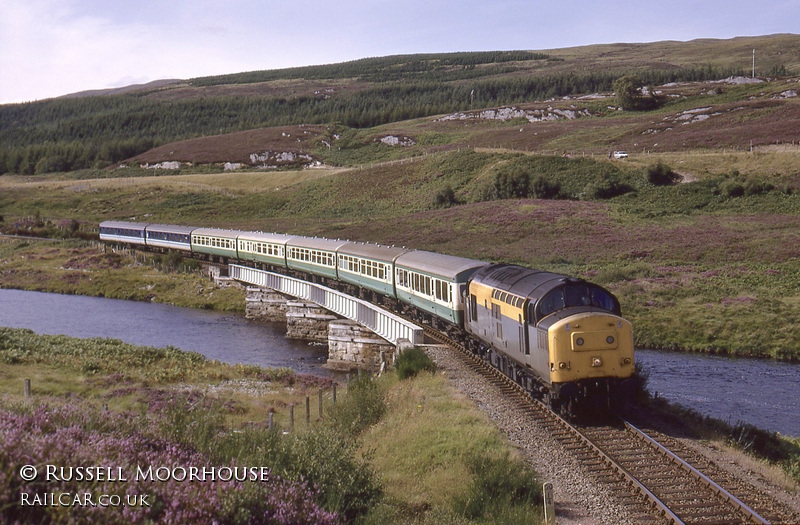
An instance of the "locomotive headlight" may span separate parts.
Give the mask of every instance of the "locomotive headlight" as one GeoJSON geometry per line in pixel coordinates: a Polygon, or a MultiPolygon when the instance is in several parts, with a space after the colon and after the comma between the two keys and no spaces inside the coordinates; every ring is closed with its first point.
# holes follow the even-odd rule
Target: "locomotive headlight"
{"type": "Polygon", "coordinates": [[[567,365],[565,362],[559,362],[559,369],[566,369],[567,365]]]}
{"type": "Polygon", "coordinates": [[[630,365],[632,361],[631,358],[627,357],[623,357],[625,358],[621,358],[620,361],[622,365],[630,365]]]}
{"type": "Polygon", "coordinates": [[[610,345],[614,343],[615,341],[614,337],[610,335],[606,338],[606,342],[610,345]]]}
{"type": "Polygon", "coordinates": [[[593,357],[592,360],[592,367],[598,367],[602,366],[602,362],[601,358],[597,357],[593,357]]]}
{"type": "Polygon", "coordinates": [[[579,338],[576,338],[575,342],[577,346],[582,346],[584,343],[584,339],[581,337],[577,337],[579,338]]]}

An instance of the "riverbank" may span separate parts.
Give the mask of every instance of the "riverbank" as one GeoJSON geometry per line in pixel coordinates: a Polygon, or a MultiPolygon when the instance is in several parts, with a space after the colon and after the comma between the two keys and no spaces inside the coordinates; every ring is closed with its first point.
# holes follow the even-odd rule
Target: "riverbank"
{"type": "Polygon", "coordinates": [[[289,370],[226,365],[189,352],[133,346],[118,341],[35,335],[28,330],[0,328],[0,489],[0,521],[37,522],[68,515],[71,523],[137,523],[162,520],[183,524],[217,520],[224,523],[383,523],[458,524],[483,523],[500,505],[507,515],[500,523],[528,523],[539,511],[541,489],[497,428],[468,401],[455,395],[443,377],[425,372],[402,382],[392,373],[374,381],[366,377],[340,386],[335,405],[331,380],[295,374],[289,370]],[[68,509],[44,505],[23,506],[41,494],[104,494],[123,502],[133,494],[138,504],[125,508],[72,506],[68,509]],[[506,490],[526,492],[533,498],[528,503],[507,500],[506,490]],[[218,477],[211,483],[194,483],[200,475],[218,477]],[[39,475],[23,470],[23,465],[34,465],[39,475]],[[483,505],[467,504],[476,493],[483,505]],[[268,480],[261,480],[262,467],[268,472],[268,480]]]}
{"type": "Polygon", "coordinates": [[[137,254],[129,250],[118,250],[96,242],[76,240],[30,241],[0,237],[0,286],[8,288],[162,303],[172,305],[243,313],[245,308],[245,292],[237,288],[218,288],[192,261],[183,269],[181,260],[152,254],[137,254]]]}

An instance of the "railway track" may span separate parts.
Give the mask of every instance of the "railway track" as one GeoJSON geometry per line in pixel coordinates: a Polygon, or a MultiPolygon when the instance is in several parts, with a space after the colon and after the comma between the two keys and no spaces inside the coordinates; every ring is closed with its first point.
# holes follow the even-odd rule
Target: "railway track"
{"type": "Polygon", "coordinates": [[[627,422],[621,420],[598,426],[575,426],[564,420],[539,401],[531,399],[524,390],[501,372],[445,335],[426,327],[424,332],[432,339],[454,348],[467,366],[490,381],[507,397],[517,402],[527,415],[541,425],[582,464],[596,481],[606,485],[637,524],[762,524],[797,523],[798,516],[768,495],[759,492],[750,485],[728,476],[706,459],[683,446],[678,441],[662,435],[651,436],[627,422]]]}

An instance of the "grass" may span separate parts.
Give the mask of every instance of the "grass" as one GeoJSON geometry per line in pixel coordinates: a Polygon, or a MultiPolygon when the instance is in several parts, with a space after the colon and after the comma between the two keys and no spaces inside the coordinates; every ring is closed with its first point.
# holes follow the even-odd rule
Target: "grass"
{"type": "MultiPolygon", "coordinates": [[[[486,523],[501,505],[507,517],[494,523],[527,523],[539,513],[541,486],[516,457],[504,437],[473,404],[455,395],[444,378],[425,372],[401,382],[391,373],[374,382],[366,377],[352,383],[346,393],[342,391],[335,407],[326,395],[324,418],[313,418],[309,426],[298,423],[291,437],[265,428],[266,411],[275,409],[279,427],[288,428],[287,403],[302,405],[305,396],[316,392],[321,380],[296,375],[290,371],[226,365],[189,352],[135,346],[112,340],[37,335],[28,330],[0,328],[0,434],[10,440],[0,442],[0,472],[18,472],[17,453],[42,454],[42,463],[73,464],[60,451],[93,465],[116,463],[128,470],[129,454],[146,449],[148,456],[132,460],[146,466],[161,461],[186,467],[203,462],[215,465],[269,466],[271,474],[298,484],[302,478],[317,489],[301,488],[300,499],[286,499],[296,512],[309,512],[309,500],[351,521],[362,523],[486,523]],[[28,431],[27,445],[18,450],[5,422],[20,419],[19,425],[37,424],[28,431]],[[518,498],[512,503],[491,493],[498,490],[536,496],[518,498]],[[32,379],[32,398],[23,398],[24,378],[32,379]],[[40,450],[35,443],[60,440],[59,446],[40,450]],[[72,436],[95,443],[94,448],[71,442],[72,436]],[[160,458],[177,451],[188,456],[160,458]],[[133,443],[118,450],[116,443],[133,443]],[[104,456],[92,457],[95,450],[104,456]]],[[[253,486],[230,494],[226,485],[210,484],[220,500],[212,512],[223,514],[225,523],[238,523],[260,509],[253,486]],[[244,518],[226,514],[238,508],[244,518]]],[[[152,496],[161,502],[170,501],[175,509],[186,507],[197,494],[164,486],[173,492],[156,491],[152,496]]],[[[12,505],[0,507],[0,518],[28,520],[29,516],[12,505]]],[[[2,486],[18,478],[12,475],[0,478],[0,497],[26,488],[2,486]]],[[[89,523],[94,516],[70,513],[75,523],[89,523]]],[[[39,489],[77,491],[85,487],[71,485],[39,489]]],[[[102,518],[113,524],[125,517],[108,514],[102,518]]],[[[188,523],[188,518],[172,517],[175,523],[188,523]]],[[[298,523],[318,521],[297,518],[298,523]]],[[[128,520],[141,523],[140,516],[128,520]]]]}
{"type": "MultiPolygon", "coordinates": [[[[463,523],[466,518],[489,520],[489,516],[483,514],[467,516],[466,504],[474,483],[481,484],[480,477],[475,471],[476,462],[494,466],[509,461],[518,469],[518,460],[509,460],[510,447],[505,437],[470,403],[457,396],[443,377],[426,372],[420,372],[414,379],[394,382],[387,391],[387,414],[364,434],[362,450],[372,458],[371,463],[381,475],[386,493],[383,503],[367,516],[366,523],[393,522],[436,523],[463,523]]],[[[527,521],[517,521],[512,518],[507,523],[530,523],[539,510],[527,506],[527,521]]]]}
{"type": "Polygon", "coordinates": [[[86,241],[45,241],[21,242],[17,240],[0,239],[0,266],[3,270],[2,287],[133,300],[153,301],[181,306],[229,311],[244,311],[244,291],[236,288],[220,289],[199,272],[183,273],[165,273],[154,268],[152,257],[140,255],[136,257],[129,252],[116,252],[86,241]]]}

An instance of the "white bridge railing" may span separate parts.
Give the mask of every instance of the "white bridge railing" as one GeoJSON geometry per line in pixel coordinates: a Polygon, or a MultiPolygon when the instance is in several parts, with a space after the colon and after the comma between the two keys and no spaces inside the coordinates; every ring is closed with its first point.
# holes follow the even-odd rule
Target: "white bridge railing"
{"type": "Polygon", "coordinates": [[[229,264],[229,276],[233,279],[256,286],[269,288],[281,293],[312,302],[330,311],[361,324],[392,344],[396,344],[401,339],[406,339],[413,344],[421,344],[423,340],[423,329],[420,327],[370,303],[326,287],[275,273],[238,265],[229,264]]]}

